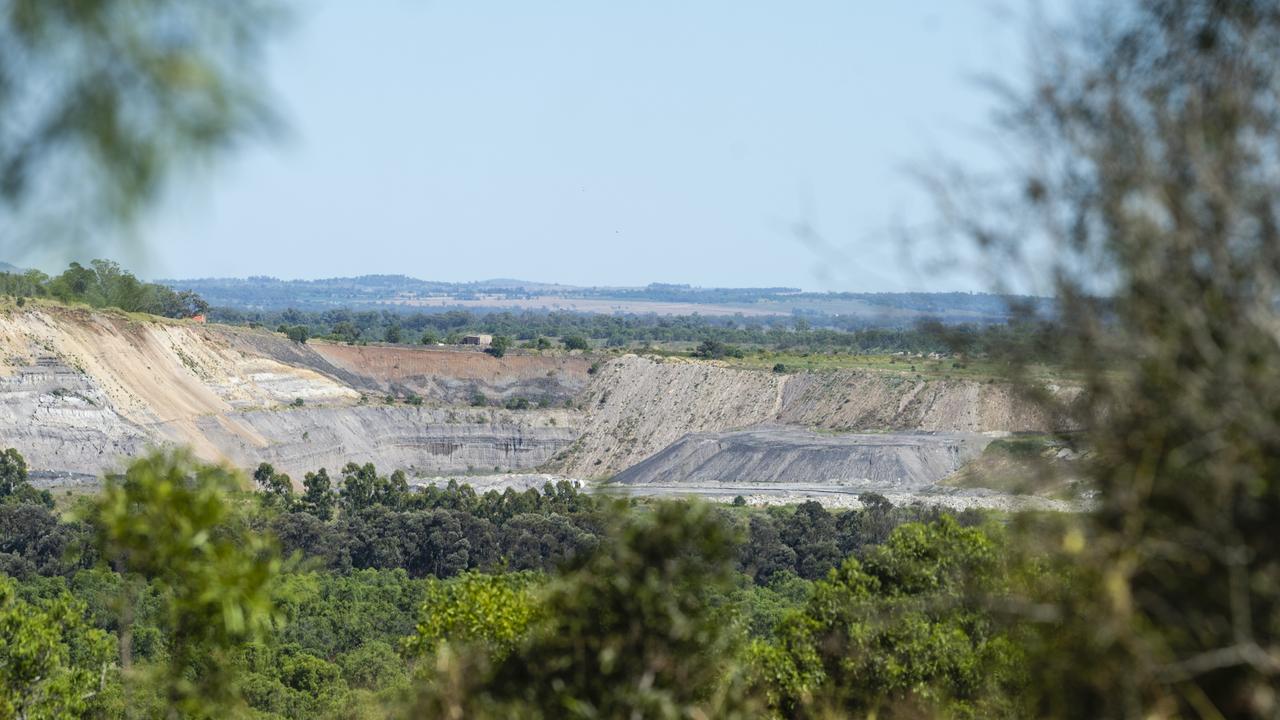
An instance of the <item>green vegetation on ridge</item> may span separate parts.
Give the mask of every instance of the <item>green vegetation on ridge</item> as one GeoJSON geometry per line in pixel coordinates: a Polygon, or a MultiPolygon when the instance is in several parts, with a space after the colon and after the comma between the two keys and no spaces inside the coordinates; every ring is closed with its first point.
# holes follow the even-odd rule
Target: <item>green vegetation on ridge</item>
{"type": "Polygon", "coordinates": [[[164,285],[143,282],[114,262],[105,260],[93,260],[87,268],[74,261],[62,274],[51,277],[37,270],[29,270],[21,274],[0,272],[0,294],[12,296],[21,304],[27,298],[51,298],[68,303],[82,303],[99,308],[114,308],[128,312],[138,312],[172,318],[188,318],[208,311],[208,304],[193,291],[176,291],[164,285]]]}

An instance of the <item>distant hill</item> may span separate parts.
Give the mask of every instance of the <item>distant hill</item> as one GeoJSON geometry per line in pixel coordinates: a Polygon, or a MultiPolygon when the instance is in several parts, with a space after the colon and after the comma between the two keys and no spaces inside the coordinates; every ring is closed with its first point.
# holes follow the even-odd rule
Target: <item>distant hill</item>
{"type": "Polygon", "coordinates": [[[7,262],[0,261],[0,272],[15,273],[25,273],[27,269],[19,267],[7,262]]]}
{"type": "Polygon", "coordinates": [[[460,283],[423,280],[401,275],[367,275],[354,277],[307,280],[282,280],[274,277],[214,278],[158,281],[179,290],[194,290],[215,307],[254,311],[354,309],[402,312],[440,312],[465,309],[474,312],[515,311],[559,311],[620,315],[633,314],[735,316],[799,316],[817,319],[855,318],[895,325],[912,323],[929,317],[948,322],[1001,323],[1012,315],[1011,305],[1024,305],[1045,313],[1052,306],[1047,299],[974,293],[816,293],[788,287],[738,288],[706,288],[682,284],[655,283],[642,287],[586,287],[512,279],[497,279],[460,283]]]}

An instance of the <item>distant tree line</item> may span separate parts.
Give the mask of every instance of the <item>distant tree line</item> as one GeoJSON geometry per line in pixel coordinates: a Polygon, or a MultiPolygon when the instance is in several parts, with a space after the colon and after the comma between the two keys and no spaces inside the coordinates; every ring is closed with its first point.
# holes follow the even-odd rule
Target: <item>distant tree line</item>
{"type": "Polygon", "coordinates": [[[910,352],[914,353],[953,352],[1052,360],[1056,357],[1056,324],[1029,316],[998,324],[946,324],[932,319],[901,327],[865,327],[857,322],[829,317],[830,327],[815,327],[808,319],[783,317],[769,318],[589,314],[566,312],[479,313],[455,310],[436,313],[338,309],[322,311],[253,311],[213,307],[210,320],[232,324],[257,325],[287,332],[290,336],[323,338],[343,342],[457,343],[464,335],[480,333],[509,338],[532,346],[545,337],[560,337],[568,349],[585,349],[589,341],[608,347],[671,343],[705,344],[698,353],[712,358],[731,355],[743,346],[786,351],[838,351],[864,353],[910,352]]]}
{"type": "MultiPolygon", "coordinates": [[[[270,524],[286,551],[297,551],[339,572],[354,569],[403,569],[413,577],[449,577],[468,570],[493,571],[498,568],[548,571],[594,548],[603,538],[607,502],[581,491],[576,484],[562,480],[539,489],[476,492],[471,486],[451,481],[443,487],[410,488],[402,470],[381,476],[373,465],[348,463],[335,479],[324,469],[305,475],[302,494],[293,494],[291,478],[262,463],[253,476],[267,506],[279,511],[270,524]]],[[[751,517],[738,568],[763,585],[785,570],[810,579],[821,577],[847,556],[884,541],[898,524],[937,520],[943,512],[923,505],[896,506],[874,493],[862,495],[863,509],[832,513],[813,501],[794,508],[774,508],[751,517]]],[[[969,512],[959,516],[963,525],[980,523],[980,514],[969,512]]]]}
{"type": "Polygon", "coordinates": [[[939,314],[962,312],[996,318],[1012,316],[1024,311],[1049,312],[1053,308],[1050,298],[1002,294],[962,292],[908,292],[886,293],[844,292],[804,292],[796,288],[779,287],[761,288],[706,288],[681,285],[654,283],[642,288],[592,288],[568,292],[566,296],[598,297],[602,298],[702,304],[750,304],[764,302],[790,302],[807,301],[830,302],[842,300],[857,301],[877,306],[939,314]]]}
{"type": "Polygon", "coordinates": [[[0,293],[23,301],[27,298],[46,297],[69,303],[84,303],[94,307],[109,307],[131,312],[140,312],[172,318],[191,317],[208,311],[208,305],[198,294],[189,290],[177,291],[165,285],[143,282],[113,261],[93,260],[87,268],[74,261],[63,273],[52,277],[38,270],[29,270],[23,273],[0,273],[0,293]]]}
{"type": "Polygon", "coordinates": [[[983,321],[997,321],[1027,310],[1048,314],[1052,312],[1052,300],[1042,297],[964,292],[937,292],[874,293],[856,292],[806,292],[788,287],[738,288],[709,288],[680,284],[652,283],[643,287],[574,287],[512,281],[453,283],[421,280],[401,275],[369,275],[356,277],[307,280],[284,280],[262,276],[239,279],[207,278],[165,282],[195,288],[219,306],[276,310],[292,307],[314,310],[345,306],[367,307],[407,295],[443,297],[461,301],[476,301],[491,297],[505,300],[541,297],[609,299],[631,301],[750,306],[769,302],[794,306],[801,303],[820,304],[847,301],[880,307],[944,315],[961,314],[980,317],[983,321]]]}
{"type": "MultiPolygon", "coordinates": [[[[295,492],[291,478],[263,462],[251,475],[265,513],[257,519],[261,529],[275,534],[286,553],[297,552],[330,571],[345,572],[364,569],[403,570],[411,577],[447,578],[468,571],[533,570],[547,572],[592,550],[603,540],[610,501],[583,492],[577,484],[562,480],[537,489],[476,492],[472,486],[451,481],[445,486],[410,487],[402,470],[384,476],[371,464],[348,463],[335,478],[324,468],[305,474],[302,492],[295,492]]],[[[935,521],[945,513],[922,505],[898,506],[871,492],[860,497],[863,509],[832,512],[815,502],[751,513],[749,522],[725,511],[725,522],[744,523],[736,567],[759,584],[767,585],[783,572],[817,580],[845,558],[884,541],[895,527],[906,523],[935,521]]],[[[0,452],[0,572],[21,578],[37,575],[64,575],[93,565],[96,555],[75,556],[91,542],[87,524],[62,521],[54,510],[51,494],[31,487],[23,458],[15,449],[0,452]]],[[[980,523],[983,516],[973,511],[958,516],[963,526],[980,523]]]]}
{"type": "MultiPolygon", "coordinates": [[[[1018,305],[1015,298],[955,293],[940,298],[928,293],[889,294],[884,297],[911,309],[944,311],[955,306],[972,307],[973,311],[993,312],[993,306],[1023,308],[1004,323],[949,324],[936,320],[878,324],[864,317],[819,315],[793,316],[661,316],[653,314],[597,314],[537,311],[484,313],[461,310],[417,312],[339,308],[327,310],[248,310],[210,306],[197,292],[142,281],[113,261],[95,260],[86,267],[74,262],[61,274],[51,277],[40,271],[0,272],[0,293],[21,301],[36,297],[178,318],[206,314],[211,321],[273,328],[299,343],[315,337],[344,342],[456,343],[466,334],[490,334],[496,339],[491,353],[501,356],[514,341],[535,349],[549,349],[548,337],[560,338],[565,349],[586,350],[594,343],[608,347],[672,343],[693,343],[697,356],[712,358],[740,356],[742,346],[788,351],[903,352],[957,352],[1049,360],[1057,358],[1056,326],[1032,299],[1018,305]]],[[[659,297],[712,291],[680,286],[655,285],[641,290],[659,297]]],[[[724,290],[731,295],[794,292],[786,288],[724,290]]],[[[833,294],[842,297],[865,299],[863,294],[833,294]]]]}

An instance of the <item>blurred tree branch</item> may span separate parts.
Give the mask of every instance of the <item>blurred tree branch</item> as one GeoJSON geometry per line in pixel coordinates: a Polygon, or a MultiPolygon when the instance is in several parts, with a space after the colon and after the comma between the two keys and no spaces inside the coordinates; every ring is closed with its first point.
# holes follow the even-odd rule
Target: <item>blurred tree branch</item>
{"type": "Polygon", "coordinates": [[[1034,71],[1025,89],[1009,88],[1001,124],[1006,139],[1021,148],[1000,181],[943,172],[931,183],[950,241],[974,243],[995,268],[1030,266],[1053,281],[1065,363],[1084,380],[1083,401],[1067,405],[1046,394],[1040,398],[1086,431],[1087,469],[1098,502],[1079,530],[1089,540],[1075,558],[1081,581],[1057,597],[1064,619],[1044,636],[1040,687],[1045,715],[1073,717],[1274,717],[1280,710],[1280,557],[1273,536],[1280,517],[1280,206],[1280,4],[1258,0],[1137,0],[1125,3],[1089,3],[1069,25],[1041,28],[1034,71]]]}
{"type": "Polygon", "coordinates": [[[283,8],[273,0],[0,0],[0,250],[9,256],[38,244],[63,243],[100,252],[102,245],[137,219],[138,214],[156,201],[172,172],[219,156],[250,137],[274,127],[259,74],[263,46],[282,23],[283,8]]]}

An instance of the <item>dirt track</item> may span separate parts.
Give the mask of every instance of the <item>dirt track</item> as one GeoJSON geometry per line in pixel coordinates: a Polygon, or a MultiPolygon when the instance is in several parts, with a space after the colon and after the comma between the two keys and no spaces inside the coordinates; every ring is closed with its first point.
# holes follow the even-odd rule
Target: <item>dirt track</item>
{"type": "Polygon", "coordinates": [[[910,491],[888,491],[872,486],[839,486],[797,483],[759,485],[732,483],[705,484],[653,485],[602,488],[603,492],[648,497],[695,497],[718,502],[729,502],[741,495],[749,506],[790,505],[813,500],[831,509],[856,509],[862,506],[857,496],[870,491],[883,496],[895,505],[921,504],[948,508],[952,510],[983,509],[1006,511],[1041,511],[1078,512],[1084,504],[1033,496],[1013,495],[988,490],[940,491],[925,489],[910,491]]]}

